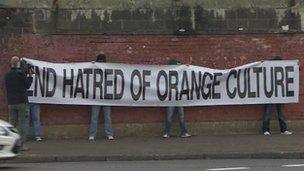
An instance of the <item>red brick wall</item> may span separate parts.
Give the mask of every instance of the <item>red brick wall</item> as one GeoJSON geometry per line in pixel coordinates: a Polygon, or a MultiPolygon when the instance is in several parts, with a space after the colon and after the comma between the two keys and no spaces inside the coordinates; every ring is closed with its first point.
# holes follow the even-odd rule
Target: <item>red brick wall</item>
{"type": "MultiPolygon", "coordinates": [[[[62,62],[91,61],[95,59],[95,55],[102,51],[108,53],[108,62],[115,62],[137,64],[166,64],[170,58],[178,58],[184,63],[189,63],[214,68],[228,68],[263,59],[273,55],[280,55],[288,59],[300,59],[300,65],[303,65],[304,53],[304,35],[298,34],[259,34],[237,35],[207,35],[180,37],[160,35],[118,36],[88,35],[52,35],[48,36],[27,34],[20,35],[5,35],[0,38],[0,48],[1,52],[0,65],[0,103],[0,118],[7,118],[6,98],[5,95],[3,78],[5,73],[8,68],[8,61],[12,55],[25,56],[36,59],[54,62],[62,62]]],[[[186,108],[186,119],[191,122],[218,121],[241,121],[260,120],[262,117],[262,105],[245,105],[243,106],[224,106],[202,107],[192,107],[186,108]]],[[[79,106],[44,105],[42,108],[41,120],[44,125],[63,124],[83,124],[89,122],[89,107],[79,106]]],[[[136,108],[114,107],[112,117],[114,123],[138,123],[163,122],[164,108],[136,108]]],[[[302,107],[304,104],[301,97],[299,104],[290,104],[286,106],[286,118],[292,120],[304,120],[304,111],[302,107]]],[[[300,82],[300,96],[303,95],[303,82],[300,82]]],[[[303,71],[300,72],[300,80],[304,77],[303,71]]]]}

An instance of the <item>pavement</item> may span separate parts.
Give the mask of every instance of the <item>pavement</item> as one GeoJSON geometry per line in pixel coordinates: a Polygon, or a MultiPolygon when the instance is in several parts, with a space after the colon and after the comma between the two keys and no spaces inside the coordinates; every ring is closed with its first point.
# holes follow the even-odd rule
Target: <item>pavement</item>
{"type": "Polygon", "coordinates": [[[45,139],[41,142],[30,141],[26,143],[30,150],[22,152],[16,159],[4,161],[10,163],[27,163],[50,162],[68,162],[91,161],[131,161],[154,160],[173,160],[196,159],[285,159],[304,159],[304,134],[284,135],[277,133],[270,136],[256,135],[205,135],[193,136],[189,138],[171,137],[167,139],[159,137],[117,137],[112,141],[102,139],[98,139],[93,142],[83,139],[49,140],[45,139]]]}

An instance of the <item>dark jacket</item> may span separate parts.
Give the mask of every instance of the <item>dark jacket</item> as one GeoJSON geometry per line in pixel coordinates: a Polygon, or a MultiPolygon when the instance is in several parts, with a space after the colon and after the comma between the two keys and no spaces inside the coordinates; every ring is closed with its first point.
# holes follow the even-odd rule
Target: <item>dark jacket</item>
{"type": "Polygon", "coordinates": [[[8,105],[14,105],[24,103],[28,103],[27,89],[29,89],[33,81],[33,78],[31,77],[27,77],[25,73],[20,70],[16,68],[12,68],[11,70],[6,73],[5,78],[6,89],[7,93],[7,97],[8,105]]]}

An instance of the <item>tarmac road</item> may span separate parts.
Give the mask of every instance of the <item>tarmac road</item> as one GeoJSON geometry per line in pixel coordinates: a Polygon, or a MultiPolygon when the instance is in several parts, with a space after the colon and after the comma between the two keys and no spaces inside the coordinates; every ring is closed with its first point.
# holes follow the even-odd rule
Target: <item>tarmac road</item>
{"type": "Polygon", "coordinates": [[[304,171],[304,160],[297,160],[275,159],[235,159],[233,160],[174,160],[152,161],[117,161],[95,162],[68,162],[46,163],[8,163],[0,165],[0,170],[17,171],[98,171],[102,170],[113,171],[135,171],[139,170],[150,171],[213,171],[237,170],[263,171],[304,171]]]}

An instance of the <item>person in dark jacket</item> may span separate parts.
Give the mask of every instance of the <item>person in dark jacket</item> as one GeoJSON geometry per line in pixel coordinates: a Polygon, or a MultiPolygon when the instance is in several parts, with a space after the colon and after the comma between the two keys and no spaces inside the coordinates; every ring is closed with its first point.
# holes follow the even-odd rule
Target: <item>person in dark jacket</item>
{"type": "MultiPolygon", "coordinates": [[[[265,108],[263,118],[263,125],[262,130],[264,135],[269,136],[267,135],[271,135],[269,126],[270,124],[270,118],[272,107],[275,106],[277,110],[279,123],[280,129],[281,134],[287,135],[291,135],[292,133],[292,132],[287,130],[287,126],[285,120],[285,118],[283,110],[283,104],[278,103],[276,104],[265,104],[265,108]]],[[[270,59],[271,60],[281,60],[283,59],[279,56],[275,56],[270,59]]]]}
{"type": "MultiPolygon", "coordinates": [[[[12,57],[10,62],[11,66],[11,69],[6,73],[5,78],[5,82],[7,94],[7,98],[9,113],[9,122],[14,126],[19,128],[22,144],[27,140],[28,131],[29,127],[29,111],[28,100],[27,89],[29,89],[33,81],[33,78],[31,77],[32,73],[31,70],[28,74],[29,76],[23,71],[19,68],[18,69],[18,65],[20,61],[19,57],[15,56],[13,57],[12,57]]],[[[21,149],[25,150],[27,149],[23,144],[21,149]]]]}

